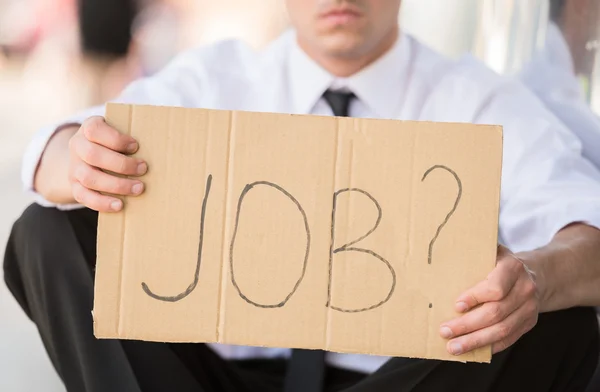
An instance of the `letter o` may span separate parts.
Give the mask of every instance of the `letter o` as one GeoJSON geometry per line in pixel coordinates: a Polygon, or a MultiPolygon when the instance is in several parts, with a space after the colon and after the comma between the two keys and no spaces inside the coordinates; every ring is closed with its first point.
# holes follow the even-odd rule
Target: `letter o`
{"type": "Polygon", "coordinates": [[[250,304],[262,308],[276,308],[283,307],[289,300],[297,290],[301,283],[305,275],[310,248],[311,239],[307,216],[304,210],[296,198],[284,189],[278,185],[267,181],[259,181],[246,185],[241,194],[238,201],[234,229],[230,245],[229,254],[230,271],[232,283],[241,298],[250,304]],[[299,277],[295,283],[292,290],[282,300],[278,300],[273,303],[260,303],[251,299],[243,293],[239,286],[235,276],[234,256],[235,244],[239,226],[240,217],[244,201],[249,192],[259,187],[269,187],[278,191],[289,199],[295,206],[301,215],[304,225],[306,236],[306,248],[303,257],[302,271],[299,277]]]}

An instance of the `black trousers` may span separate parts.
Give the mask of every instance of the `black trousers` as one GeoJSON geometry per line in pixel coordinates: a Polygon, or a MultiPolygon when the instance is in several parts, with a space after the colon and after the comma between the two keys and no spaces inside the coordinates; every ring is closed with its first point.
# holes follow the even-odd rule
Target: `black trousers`
{"type": "MultiPolygon", "coordinates": [[[[287,362],[282,360],[224,361],[207,346],[200,344],[175,344],[95,339],[92,330],[92,305],[97,215],[88,209],[65,212],[32,204],[13,226],[4,259],[4,274],[7,285],[29,318],[36,324],[52,363],[69,391],[83,392],[192,391],[199,392],[226,391],[282,391],[287,362]]],[[[390,360],[374,374],[366,375],[329,367],[325,372],[324,390],[353,392],[418,391],[509,391],[584,391],[597,365],[599,353],[599,332],[594,310],[590,308],[575,308],[568,310],[542,314],[536,327],[509,349],[494,356],[491,364],[464,363],[397,358],[390,360]]]]}

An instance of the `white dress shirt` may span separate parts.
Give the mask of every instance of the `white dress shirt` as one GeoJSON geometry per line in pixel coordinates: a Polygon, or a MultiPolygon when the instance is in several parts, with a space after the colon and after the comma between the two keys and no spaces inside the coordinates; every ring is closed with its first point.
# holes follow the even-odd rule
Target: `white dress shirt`
{"type": "Polygon", "coordinates": [[[585,100],[581,85],[575,74],[572,55],[566,42],[559,28],[552,22],[548,27],[544,49],[537,54],[534,58],[518,75],[522,82],[533,91],[556,116],[574,133],[580,138],[583,144],[583,155],[600,168],[600,118],[591,109],[585,100]]]}
{"type": "MultiPolygon", "coordinates": [[[[314,62],[297,46],[294,31],[288,31],[264,50],[255,52],[241,42],[227,41],[190,51],[181,55],[155,76],[133,82],[115,102],[288,113],[331,115],[331,110],[321,96],[329,87],[350,89],[357,96],[349,110],[351,116],[411,120],[500,124],[504,126],[504,146],[500,222],[501,241],[516,251],[535,248],[548,243],[556,232],[569,223],[583,221],[600,228],[600,175],[587,160],[581,158],[581,142],[551,115],[529,90],[513,80],[500,78],[470,56],[455,62],[438,55],[408,35],[403,34],[392,49],[376,62],[352,77],[339,79],[331,75],[314,62]]],[[[41,130],[31,144],[24,161],[23,180],[27,190],[32,191],[34,171],[46,142],[59,124],[41,130]]],[[[386,357],[327,353],[327,363],[350,369],[372,372],[386,361],[386,357]]],[[[211,345],[224,358],[283,357],[289,355],[290,350],[222,345],[211,345]]],[[[68,119],[61,123],[79,123],[91,114],[103,115],[103,108],[98,107],[68,119]]],[[[37,194],[37,202],[48,206],[53,205],[37,194]]]]}

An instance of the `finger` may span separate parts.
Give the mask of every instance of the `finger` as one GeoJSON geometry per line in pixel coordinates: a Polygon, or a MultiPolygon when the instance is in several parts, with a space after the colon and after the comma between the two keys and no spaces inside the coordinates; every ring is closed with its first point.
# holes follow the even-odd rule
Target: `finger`
{"type": "Polygon", "coordinates": [[[123,207],[123,202],[119,199],[115,197],[103,195],[95,191],[86,188],[78,182],[74,182],[72,185],[72,192],[74,197],[77,202],[93,210],[100,212],[119,212],[123,207]]]}
{"type": "Polygon", "coordinates": [[[495,354],[505,350],[511,346],[518,341],[521,337],[534,328],[537,323],[537,317],[535,318],[531,318],[527,320],[522,323],[522,330],[518,332],[514,333],[506,338],[492,344],[492,354],[495,354]]]}
{"type": "Polygon", "coordinates": [[[89,141],[106,147],[112,150],[127,154],[131,154],[137,151],[139,147],[138,143],[133,137],[121,133],[112,127],[108,125],[102,117],[91,117],[82,124],[82,132],[89,141]]]}
{"type": "Polygon", "coordinates": [[[455,319],[443,324],[440,328],[440,335],[447,339],[467,334],[487,327],[500,322],[526,303],[532,301],[537,304],[536,286],[526,273],[523,273],[506,297],[500,301],[487,302],[463,315],[455,319]]]}
{"type": "Polygon", "coordinates": [[[91,142],[85,139],[81,138],[76,141],[75,150],[78,157],[88,164],[95,167],[115,173],[126,175],[142,175],[146,173],[147,169],[147,165],[143,160],[136,158],[127,156],[103,146],[91,142]]]}
{"type": "Polygon", "coordinates": [[[474,350],[480,348],[496,344],[498,345],[497,349],[504,349],[515,341],[526,332],[531,329],[537,320],[537,313],[532,311],[532,305],[528,303],[524,305],[501,322],[488,327],[451,340],[447,344],[447,351],[453,355],[460,355],[474,350]]]}
{"type": "Polygon", "coordinates": [[[468,334],[488,327],[498,323],[505,319],[519,307],[522,303],[516,293],[511,293],[507,298],[501,301],[488,302],[477,308],[465,314],[460,317],[443,324],[440,329],[440,335],[447,339],[468,334]]]}
{"type": "Polygon", "coordinates": [[[117,195],[138,195],[142,193],[144,189],[144,185],[141,181],[117,177],[103,172],[83,162],[81,162],[74,170],[73,178],[86,188],[97,191],[117,195]]]}
{"type": "Polygon", "coordinates": [[[455,304],[455,308],[458,312],[463,313],[483,303],[495,301],[499,301],[506,297],[513,287],[524,270],[523,264],[518,260],[510,255],[503,255],[498,259],[496,267],[492,271],[485,280],[480,282],[475,286],[462,294],[458,297],[455,304]]]}

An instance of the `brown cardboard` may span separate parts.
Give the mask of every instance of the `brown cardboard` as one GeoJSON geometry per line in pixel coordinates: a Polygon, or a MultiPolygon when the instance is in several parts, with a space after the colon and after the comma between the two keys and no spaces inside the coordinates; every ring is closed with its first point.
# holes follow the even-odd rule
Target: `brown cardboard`
{"type": "Polygon", "coordinates": [[[456,358],[448,354],[438,331],[441,323],[457,316],[452,307],[459,294],[487,276],[494,265],[496,255],[503,130],[499,126],[398,121],[108,104],[106,121],[140,142],[139,155],[149,162],[145,194],[125,199],[124,213],[100,214],[94,312],[95,335],[99,338],[117,338],[167,342],[216,342],[255,346],[323,349],[339,352],[486,362],[491,358],[489,347],[456,358]]]}

